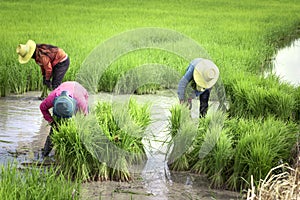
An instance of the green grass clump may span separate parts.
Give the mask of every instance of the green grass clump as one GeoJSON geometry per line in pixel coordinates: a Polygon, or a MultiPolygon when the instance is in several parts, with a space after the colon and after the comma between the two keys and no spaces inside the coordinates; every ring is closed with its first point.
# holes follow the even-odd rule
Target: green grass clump
{"type": "MultiPolygon", "coordinates": [[[[78,121],[70,120],[61,123],[59,127],[59,131],[54,131],[54,134],[52,136],[52,141],[54,145],[55,153],[55,158],[59,164],[59,167],[64,175],[69,178],[73,180],[77,179],[85,181],[98,178],[97,169],[101,168],[101,163],[94,157],[91,155],[82,141],[85,135],[90,133],[89,129],[83,132],[79,132],[80,129],[78,121]]],[[[93,123],[93,121],[91,120],[86,122],[84,125],[93,123]]]]}
{"type": "Polygon", "coordinates": [[[168,165],[171,170],[180,171],[188,170],[190,168],[189,157],[190,146],[195,136],[197,131],[197,127],[196,127],[194,122],[190,118],[190,112],[187,106],[185,105],[176,104],[170,109],[171,115],[169,119],[169,126],[171,138],[171,142],[169,143],[168,150],[169,153],[168,158],[168,165]]]}
{"type": "Polygon", "coordinates": [[[123,105],[117,103],[113,104],[107,102],[99,103],[96,107],[96,114],[99,125],[101,129],[110,142],[117,146],[116,147],[126,151],[133,154],[128,156],[124,155],[129,163],[140,163],[147,158],[146,157],[145,150],[142,141],[145,131],[146,127],[150,124],[150,113],[148,104],[141,106],[137,104],[136,100],[131,97],[127,104],[123,105]]]}
{"type": "Polygon", "coordinates": [[[290,163],[290,165],[293,158],[291,158],[293,148],[297,142],[297,138],[299,133],[298,125],[291,123],[285,123],[272,117],[265,119],[252,119],[248,121],[248,125],[252,128],[249,130],[245,130],[241,136],[235,148],[233,172],[228,180],[229,188],[239,189],[240,187],[245,188],[246,184],[251,182],[251,174],[255,177],[256,184],[261,179],[263,179],[271,169],[282,163],[290,163]]]}
{"type": "Polygon", "coordinates": [[[191,166],[191,171],[193,172],[207,174],[211,182],[211,186],[215,188],[224,188],[228,174],[228,167],[230,166],[231,160],[234,154],[233,144],[234,142],[233,137],[230,133],[230,130],[223,128],[226,115],[222,112],[213,112],[208,114],[206,118],[199,119],[198,131],[197,136],[193,144],[193,150],[190,156],[192,159],[190,160],[191,166]]]}
{"type": "MultiPolygon", "coordinates": [[[[284,122],[273,117],[261,118],[255,119],[229,118],[221,111],[209,112],[205,119],[200,117],[197,132],[191,144],[186,145],[185,141],[191,137],[190,132],[184,132],[186,126],[192,126],[187,123],[192,120],[187,115],[185,120],[180,119],[183,113],[181,106],[171,108],[170,124],[170,135],[173,139],[172,144],[173,149],[169,153],[171,155],[167,161],[171,163],[169,166],[171,170],[189,170],[196,173],[206,174],[211,182],[211,186],[215,188],[227,188],[233,190],[243,190],[251,180],[251,175],[253,175],[255,183],[258,184],[259,180],[264,178],[271,169],[281,163],[291,163],[293,159],[291,159],[292,152],[297,140],[298,128],[297,124],[290,122],[284,122]],[[172,155],[177,155],[177,162],[172,161],[172,155]],[[185,151],[178,152],[178,143],[181,149],[185,149],[185,151]],[[180,137],[176,135],[185,134],[180,137]]],[[[197,123],[192,125],[196,127],[197,123]]]]}
{"type": "Polygon", "coordinates": [[[98,102],[94,110],[87,116],[78,115],[74,118],[61,124],[58,132],[52,136],[53,140],[56,158],[60,164],[60,169],[65,175],[74,179],[87,180],[108,180],[127,181],[131,179],[130,166],[136,164],[141,164],[146,158],[146,153],[142,141],[146,127],[150,124],[150,120],[149,105],[147,104],[140,106],[132,97],[127,104],[104,102],[98,102]]]}
{"type": "Polygon", "coordinates": [[[284,121],[291,120],[297,121],[298,104],[296,99],[299,98],[299,94],[296,93],[297,89],[287,84],[279,84],[278,78],[271,76],[266,79],[258,79],[252,76],[252,80],[242,80],[232,83],[232,87],[227,91],[235,95],[230,96],[230,110],[229,108],[230,115],[245,118],[262,117],[275,116],[276,118],[284,120],[284,121]]]}
{"type": "Polygon", "coordinates": [[[5,165],[7,166],[2,165],[0,171],[0,193],[1,199],[10,200],[29,200],[27,199],[36,200],[61,199],[79,199],[78,193],[80,188],[80,184],[67,180],[63,174],[53,167],[45,168],[44,166],[32,165],[31,168],[18,169],[17,165],[11,164],[5,165]]]}

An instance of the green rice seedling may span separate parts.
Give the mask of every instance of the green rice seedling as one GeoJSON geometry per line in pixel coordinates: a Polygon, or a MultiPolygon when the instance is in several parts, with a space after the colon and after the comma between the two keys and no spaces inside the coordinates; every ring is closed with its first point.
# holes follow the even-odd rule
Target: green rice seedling
{"type": "Polygon", "coordinates": [[[206,119],[200,119],[199,126],[204,125],[204,127],[198,129],[197,138],[193,144],[194,148],[192,158],[193,156],[193,166],[191,166],[191,170],[198,173],[205,173],[211,181],[211,186],[215,188],[221,188],[225,187],[226,177],[228,168],[234,153],[233,148],[233,142],[232,138],[227,129],[223,129],[223,125],[226,118],[223,112],[220,111],[208,113],[206,119]]]}
{"type": "MultiPolygon", "coordinates": [[[[250,176],[254,175],[261,178],[273,167],[282,162],[289,162],[292,150],[297,138],[297,125],[290,123],[285,124],[283,121],[277,120],[272,116],[264,120],[262,118],[258,123],[255,119],[230,118],[226,118],[223,112],[211,112],[204,118],[199,119],[198,132],[192,144],[182,155],[177,157],[177,162],[172,159],[172,154],[168,163],[171,170],[190,170],[197,173],[206,174],[211,181],[211,186],[215,188],[229,188],[235,190],[243,189],[245,185],[244,180],[249,181],[250,176]]],[[[180,116],[173,116],[169,117],[175,121],[170,128],[170,135],[174,135],[175,139],[182,126],[180,123],[180,116]]],[[[181,137],[181,140],[175,140],[172,153],[174,157],[183,151],[176,150],[182,145],[179,141],[184,141],[181,137]]],[[[173,108],[172,113],[181,109],[177,106],[177,110],[173,108]]],[[[257,177],[256,181],[260,180],[257,177]]]]}
{"type": "Polygon", "coordinates": [[[192,145],[192,150],[189,154],[189,162],[191,167],[191,171],[195,172],[196,173],[203,173],[208,171],[201,167],[205,167],[207,165],[202,165],[201,162],[205,161],[202,159],[198,159],[200,158],[200,154],[203,157],[204,154],[202,155],[200,153],[200,149],[205,139],[206,133],[208,129],[209,125],[209,119],[207,118],[199,118],[197,133],[192,145]]]}
{"type": "Polygon", "coordinates": [[[123,181],[127,181],[131,179],[131,176],[129,170],[129,166],[131,163],[127,161],[125,156],[121,155],[120,157],[118,156],[115,158],[114,159],[115,162],[113,164],[114,167],[112,169],[110,174],[111,178],[111,180],[123,181]]]}
{"type": "Polygon", "coordinates": [[[254,175],[256,183],[265,176],[271,168],[276,166],[282,162],[289,162],[291,154],[291,151],[297,139],[297,125],[290,123],[285,124],[285,123],[270,117],[264,120],[260,119],[260,122],[256,120],[249,120],[248,122],[251,129],[248,128],[239,140],[235,149],[233,169],[232,174],[228,180],[228,186],[232,189],[238,190],[246,185],[243,179],[250,183],[251,175],[254,175]]]}
{"type": "Polygon", "coordinates": [[[130,98],[130,99],[128,102],[129,113],[131,117],[136,124],[141,127],[144,132],[145,130],[151,122],[150,115],[150,104],[148,103],[143,104],[145,105],[139,105],[135,99],[134,98],[130,98]]]}
{"type": "Polygon", "coordinates": [[[9,93],[21,94],[30,90],[35,90],[40,89],[41,81],[41,77],[39,69],[35,65],[35,69],[33,65],[25,66],[27,67],[17,65],[15,62],[7,61],[6,60],[6,65],[7,69],[3,69],[2,74],[3,74],[2,79],[3,84],[1,87],[4,92],[9,93]],[[16,74],[13,76],[9,75],[11,74],[16,74]]]}
{"type": "Polygon", "coordinates": [[[93,175],[93,167],[99,165],[98,160],[91,155],[87,150],[84,144],[81,139],[82,135],[80,134],[87,134],[88,130],[85,132],[79,132],[77,126],[78,128],[78,124],[73,120],[68,120],[70,121],[62,122],[59,127],[59,131],[54,131],[54,134],[52,136],[52,141],[54,145],[55,152],[55,156],[56,160],[60,163],[60,168],[63,173],[68,177],[72,179],[77,179],[85,181],[90,180],[93,175]]]}
{"type": "Polygon", "coordinates": [[[47,86],[44,86],[42,90],[42,93],[40,97],[42,98],[46,98],[48,95],[48,91],[47,86]]]}
{"type": "Polygon", "coordinates": [[[115,180],[126,181],[130,180],[131,176],[129,172],[129,166],[133,164],[138,164],[146,159],[146,154],[142,143],[143,133],[146,127],[150,122],[150,117],[148,105],[138,106],[136,100],[130,99],[128,104],[123,105],[113,104],[106,102],[99,102],[93,111],[87,116],[77,115],[69,121],[62,122],[60,126],[59,131],[55,131],[54,135],[52,136],[55,150],[55,155],[59,163],[62,163],[60,168],[65,175],[69,177],[79,179],[84,181],[89,180],[115,180]],[[113,112],[113,106],[116,112],[113,112]]]}
{"type": "Polygon", "coordinates": [[[43,166],[33,165],[29,168],[19,169],[17,165],[9,162],[6,166],[2,165],[0,171],[0,191],[1,199],[10,200],[45,199],[79,199],[78,195],[76,195],[80,190],[80,184],[77,182],[72,182],[68,180],[56,169],[52,166],[46,168],[43,166]]]}
{"type": "MultiPolygon", "coordinates": [[[[169,159],[168,164],[169,169],[175,171],[188,171],[190,168],[188,157],[188,155],[184,153],[182,155],[177,158],[173,161],[172,159],[171,161],[172,157],[169,159]]],[[[174,153],[172,154],[178,153],[175,150],[171,152],[174,153]]],[[[182,152],[179,152],[179,154],[180,153],[182,152]]],[[[177,154],[176,156],[178,156],[177,154]]]]}
{"type": "MultiPolygon", "coordinates": [[[[299,5],[290,0],[273,2],[268,0],[262,2],[257,0],[246,2],[229,2],[221,0],[218,6],[214,3],[200,0],[196,7],[194,1],[186,1],[175,6],[171,1],[160,2],[156,0],[143,4],[111,2],[103,2],[99,4],[94,1],[89,1],[85,6],[80,19],[78,19],[78,12],[81,8],[80,3],[76,0],[62,8],[60,5],[54,5],[48,2],[40,4],[33,4],[25,1],[15,2],[4,1],[1,5],[4,9],[0,12],[1,30],[6,30],[1,33],[1,38],[5,38],[0,45],[3,49],[0,61],[1,70],[9,70],[12,63],[22,67],[18,64],[15,48],[18,43],[23,42],[30,38],[40,42],[51,43],[61,47],[67,52],[71,59],[71,64],[64,80],[75,80],[78,74],[81,69],[91,72],[100,67],[110,65],[102,77],[90,76],[92,80],[88,85],[94,88],[89,91],[111,91],[114,87],[118,78],[128,70],[145,63],[159,63],[167,65],[183,74],[189,60],[181,57],[183,52],[187,52],[191,49],[184,43],[179,46],[179,52],[166,52],[163,48],[157,49],[140,49],[136,42],[129,43],[123,47],[131,53],[115,55],[109,63],[96,64],[120,49],[117,48],[107,52],[99,52],[90,63],[86,59],[90,53],[105,41],[117,34],[140,27],[160,27],[170,29],[186,35],[205,49],[220,68],[223,82],[230,88],[244,79],[255,83],[259,82],[258,77],[266,64],[279,46],[300,36],[296,34],[299,24],[299,5]],[[52,7],[48,14],[36,21],[31,22],[37,12],[46,7],[52,7]],[[69,22],[62,25],[55,23],[47,23],[56,12],[62,13],[60,20],[69,22]],[[32,12],[28,13],[24,10],[15,9],[21,7],[30,7],[32,12]],[[173,13],[185,13],[186,8],[193,8],[185,15],[177,15],[173,13]],[[54,35],[46,34],[49,29],[56,30],[54,35]],[[17,15],[25,16],[21,22],[17,19],[17,15]],[[147,20],[142,19],[141,14],[147,16],[147,20]],[[162,10],[170,14],[165,16],[162,10]],[[110,19],[110,23],[106,23],[106,19],[110,19]],[[30,22],[30,30],[28,30],[28,22],[30,22]],[[87,65],[82,64],[85,60],[87,65]],[[67,34],[65,30],[70,30],[67,34]]],[[[174,45],[174,41],[165,36],[161,38],[154,38],[150,40],[152,46],[174,45]]],[[[32,90],[36,87],[40,87],[40,80],[29,72],[27,76],[28,80],[27,90],[32,90]]],[[[150,84],[138,89],[137,93],[152,92],[158,88],[156,84],[150,84]]],[[[15,87],[21,85],[10,82],[12,86],[6,93],[13,91],[20,92],[25,90],[15,87]]],[[[9,80],[19,76],[22,71],[17,70],[12,73],[6,73],[9,80]]],[[[162,79],[169,79],[168,74],[157,78],[162,79]]],[[[228,90],[229,97],[236,94],[228,90]]],[[[33,65],[33,60],[25,66],[33,65]]],[[[266,90],[273,88],[267,84],[266,90]]],[[[116,42],[110,45],[118,47],[116,42]]],[[[239,102],[235,102],[234,106],[238,106],[239,102]]],[[[0,77],[1,81],[6,77],[0,77]]]]}
{"type": "Polygon", "coordinates": [[[0,66],[0,96],[2,97],[6,96],[6,95],[10,90],[8,82],[8,70],[4,69],[2,69],[4,68],[0,66]]]}
{"type": "Polygon", "coordinates": [[[139,163],[145,159],[146,154],[143,146],[142,141],[146,127],[150,124],[150,113],[148,104],[141,106],[137,104],[136,100],[130,97],[128,103],[122,104],[115,104],[113,105],[106,102],[100,103],[96,106],[96,112],[100,127],[107,136],[109,140],[122,149],[127,151],[133,153],[131,162],[139,163]]]}
{"type": "Polygon", "coordinates": [[[15,64],[11,64],[7,67],[9,67],[9,73],[11,73],[15,72],[15,76],[11,77],[9,77],[8,82],[13,92],[17,94],[21,94],[27,91],[27,76],[25,72],[26,70],[25,68],[21,68],[17,65],[15,64]]]}
{"type": "Polygon", "coordinates": [[[275,116],[281,119],[285,120],[292,119],[292,113],[294,113],[296,108],[296,103],[293,94],[293,89],[281,86],[281,89],[278,85],[274,88],[270,78],[270,82],[262,81],[261,85],[257,85],[254,80],[250,81],[241,81],[235,84],[232,88],[235,95],[231,97],[230,113],[232,116],[245,117],[262,117],[275,116]]]}
{"type": "Polygon", "coordinates": [[[296,104],[296,108],[294,112],[294,116],[296,117],[294,117],[296,121],[298,120],[299,122],[300,118],[300,86],[299,86],[295,89],[297,90],[293,93],[295,97],[296,104]]]}
{"type": "Polygon", "coordinates": [[[191,150],[192,152],[191,145],[197,130],[196,124],[194,122],[191,118],[189,109],[184,105],[177,104],[170,108],[171,115],[169,121],[170,125],[169,125],[171,140],[168,146],[168,165],[170,170],[182,171],[189,170],[190,166],[189,161],[189,154],[191,150]]]}
{"type": "MultiPolygon", "coordinates": [[[[17,44],[30,38],[40,42],[48,42],[64,48],[71,59],[71,64],[64,80],[74,80],[78,77],[79,82],[87,82],[89,91],[113,91],[119,78],[139,66],[150,63],[162,64],[183,75],[190,59],[181,52],[187,52],[191,49],[186,43],[179,41],[178,52],[167,52],[161,47],[175,45],[174,38],[169,38],[164,35],[160,38],[149,38],[149,47],[153,46],[154,48],[142,48],[134,41],[125,45],[123,50],[127,50],[111,58],[108,63],[104,63],[106,57],[118,52],[118,48],[108,52],[99,52],[95,54],[90,53],[95,50],[111,37],[122,32],[139,27],[147,27],[148,25],[172,29],[189,37],[205,49],[220,68],[223,82],[226,86],[226,93],[234,99],[230,110],[231,116],[255,115],[274,114],[286,120],[288,113],[298,113],[293,103],[290,107],[286,106],[294,102],[290,96],[295,90],[288,91],[281,90],[281,84],[276,80],[260,78],[260,75],[271,58],[279,47],[286,44],[299,37],[297,31],[299,23],[298,14],[299,7],[291,1],[271,3],[274,7],[267,6],[270,2],[260,2],[256,0],[253,2],[235,2],[231,4],[221,3],[217,5],[203,1],[198,5],[205,5],[205,9],[200,8],[191,9],[188,15],[180,15],[174,20],[173,15],[166,16],[165,20],[155,20],[161,17],[161,9],[165,9],[170,2],[152,2],[155,7],[151,6],[146,9],[143,4],[137,4],[119,5],[118,3],[104,4],[100,6],[94,2],[88,2],[80,20],[76,18],[79,8],[76,0],[64,8],[69,15],[61,15],[61,19],[70,22],[58,27],[55,23],[49,24],[41,22],[49,20],[50,14],[43,17],[37,22],[31,22],[31,30],[26,30],[28,26],[27,22],[34,18],[33,13],[29,14],[14,8],[28,5],[33,12],[51,5],[52,10],[61,11],[61,7],[46,3],[33,5],[26,2],[3,2],[4,9],[0,13],[2,17],[1,30],[7,30],[1,33],[3,40],[0,46],[9,47],[2,51],[0,62],[1,68],[9,73],[2,73],[0,80],[7,79],[7,89],[6,94],[13,92],[18,93],[30,90],[41,89],[40,69],[32,60],[24,66],[18,63],[15,48],[17,44]],[[90,72],[95,72],[103,66],[109,66],[102,75],[95,76],[89,76],[90,72]],[[140,20],[139,15],[135,10],[144,11],[149,16],[148,20],[140,20]],[[26,16],[21,23],[14,23],[19,12],[26,16]],[[49,28],[57,31],[56,36],[44,34],[49,28]],[[114,19],[111,24],[102,23],[102,19],[114,19]],[[82,79],[84,74],[88,74],[90,82],[82,79]],[[244,88],[241,93],[234,86],[239,85],[244,88]],[[125,9],[128,15],[125,21],[122,13],[125,9]],[[203,19],[200,23],[198,19],[199,9],[203,19]],[[114,12],[101,12],[106,8],[114,10],[114,12]],[[276,98],[284,92],[283,98],[276,98]],[[284,12],[278,12],[276,8],[280,8],[284,12]],[[91,59],[87,59],[88,55],[92,55],[91,59]],[[258,6],[253,10],[253,4],[258,6]],[[235,26],[230,26],[234,20],[235,26]],[[257,94],[266,96],[256,97],[257,94]],[[88,21],[92,18],[98,20],[88,21]],[[214,7],[214,12],[209,8],[214,7]],[[64,32],[69,29],[69,34],[64,32]],[[88,35],[85,30],[90,30],[88,35]],[[282,13],[292,13],[287,15],[282,13]],[[60,37],[65,34],[65,38],[60,37]],[[270,105],[279,105],[276,107],[270,105]]],[[[177,80],[163,84],[150,83],[135,89],[138,94],[153,92],[158,89],[176,87],[177,80]]],[[[184,12],[185,8],[193,6],[194,1],[186,1],[182,6],[174,5],[176,8],[167,8],[166,12],[184,12]]],[[[154,81],[173,80],[171,73],[159,73],[154,81]]],[[[135,83],[136,76],[128,81],[127,91],[135,83]]],[[[117,43],[111,42],[108,46],[117,46],[117,43]]],[[[199,56],[206,55],[202,51],[199,56]]]]}
{"type": "Polygon", "coordinates": [[[174,138],[176,135],[180,127],[180,123],[182,119],[182,115],[181,117],[182,111],[182,106],[178,104],[174,105],[170,110],[171,114],[169,120],[169,128],[171,137],[174,138]]]}
{"type": "Polygon", "coordinates": [[[100,81],[100,87],[105,91],[114,91],[117,93],[130,93],[143,94],[154,93],[158,90],[168,88],[173,88],[177,87],[178,78],[179,79],[177,71],[173,69],[178,67],[178,63],[181,63],[182,58],[178,58],[178,56],[162,50],[156,49],[139,49],[122,56],[105,71],[103,77],[100,81]],[[106,85],[109,85],[109,90],[106,85]]]}

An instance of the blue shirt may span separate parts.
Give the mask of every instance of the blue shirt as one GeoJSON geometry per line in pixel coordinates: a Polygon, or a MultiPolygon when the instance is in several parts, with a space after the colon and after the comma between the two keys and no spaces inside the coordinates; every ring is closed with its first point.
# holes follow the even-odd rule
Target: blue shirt
{"type": "MultiPolygon", "coordinates": [[[[195,66],[197,65],[202,58],[197,58],[193,60],[192,60],[189,65],[186,71],[186,72],[179,82],[178,87],[177,93],[180,101],[185,99],[185,94],[187,85],[193,80],[193,74],[195,66]]],[[[199,91],[195,89],[193,91],[192,97],[193,95],[197,96],[201,95],[204,91],[199,91]]],[[[208,89],[205,90],[209,90],[209,87],[208,89]]]]}

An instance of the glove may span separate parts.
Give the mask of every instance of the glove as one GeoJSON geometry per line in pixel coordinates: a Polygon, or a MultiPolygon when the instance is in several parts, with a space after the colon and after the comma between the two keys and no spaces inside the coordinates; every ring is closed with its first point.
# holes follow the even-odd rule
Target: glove
{"type": "Polygon", "coordinates": [[[51,81],[49,80],[45,80],[45,84],[50,90],[51,88],[51,81]]]}

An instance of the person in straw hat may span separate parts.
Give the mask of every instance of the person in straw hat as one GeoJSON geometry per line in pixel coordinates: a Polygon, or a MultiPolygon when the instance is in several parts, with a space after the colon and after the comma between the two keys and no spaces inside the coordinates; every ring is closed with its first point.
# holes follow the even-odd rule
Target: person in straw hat
{"type": "Polygon", "coordinates": [[[44,157],[48,156],[52,149],[51,135],[52,135],[54,129],[58,130],[57,129],[62,119],[70,118],[77,113],[77,110],[85,115],[89,114],[88,113],[88,98],[89,96],[87,91],[82,85],[77,82],[73,81],[68,81],[63,83],[50,93],[47,98],[44,99],[40,105],[40,110],[42,113],[44,118],[51,126],[49,135],[48,135],[42,151],[43,158],[44,157]],[[52,107],[53,115],[51,115],[49,111],[52,107]]]}
{"type": "Polygon", "coordinates": [[[54,89],[58,87],[61,83],[67,70],[68,70],[70,62],[69,58],[65,51],[58,47],[48,44],[37,44],[32,40],[28,40],[26,44],[18,44],[16,51],[18,55],[18,59],[21,64],[27,63],[32,57],[35,61],[41,68],[43,79],[43,84],[47,86],[50,89],[54,89]],[[51,80],[52,77],[52,82],[51,80]]]}
{"type": "Polygon", "coordinates": [[[217,66],[210,60],[202,58],[197,58],[192,60],[189,65],[184,75],[179,82],[177,91],[179,99],[181,104],[186,102],[185,97],[188,83],[190,83],[193,90],[189,95],[187,103],[190,110],[192,107],[192,98],[199,96],[200,104],[199,117],[205,117],[208,109],[208,103],[211,89],[217,81],[219,77],[219,70],[217,66]]]}

